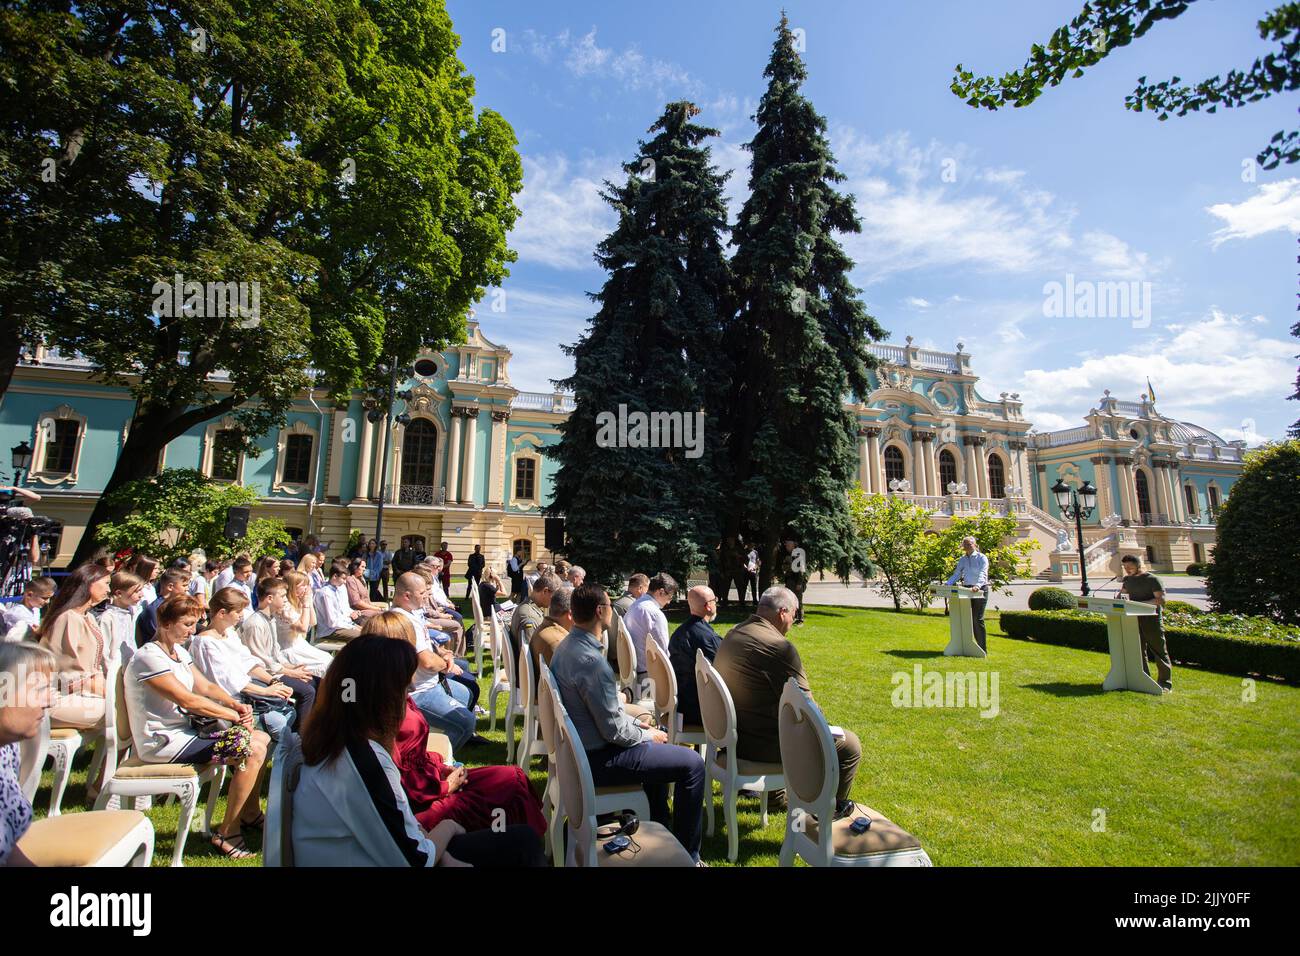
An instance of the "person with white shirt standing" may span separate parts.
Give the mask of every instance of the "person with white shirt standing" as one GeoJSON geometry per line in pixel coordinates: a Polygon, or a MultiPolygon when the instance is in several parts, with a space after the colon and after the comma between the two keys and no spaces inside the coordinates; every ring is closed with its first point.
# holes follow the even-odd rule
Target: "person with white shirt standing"
{"type": "Polygon", "coordinates": [[[623,619],[636,651],[636,667],[638,684],[645,679],[648,668],[646,646],[647,639],[652,638],[657,641],[667,657],[670,638],[667,619],[662,609],[673,600],[678,589],[676,581],[666,572],[660,572],[649,581],[647,593],[632,604],[623,619]]]}
{"type": "Polygon", "coordinates": [[[316,590],[314,601],[317,617],[317,640],[328,639],[347,641],[360,636],[360,628],[354,623],[360,614],[351,610],[346,589],[347,565],[341,561],[336,561],[331,567],[326,584],[316,590]]]}
{"type": "Polygon", "coordinates": [[[962,547],[965,553],[959,560],[954,571],[944,582],[949,585],[959,583],[982,591],[983,597],[971,599],[974,637],[980,648],[986,651],[986,630],[984,615],[990,591],[988,574],[989,564],[988,557],[979,551],[976,539],[970,535],[962,539],[962,547]]]}

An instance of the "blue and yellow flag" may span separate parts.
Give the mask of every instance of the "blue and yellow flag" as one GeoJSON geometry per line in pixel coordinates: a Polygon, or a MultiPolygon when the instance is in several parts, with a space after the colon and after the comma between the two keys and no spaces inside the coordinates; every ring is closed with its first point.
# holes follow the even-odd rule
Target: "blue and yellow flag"
{"type": "Polygon", "coordinates": [[[1148,376],[1147,383],[1148,381],[1148,393],[1150,402],[1154,404],[1156,400],[1156,397],[1148,376]]]}

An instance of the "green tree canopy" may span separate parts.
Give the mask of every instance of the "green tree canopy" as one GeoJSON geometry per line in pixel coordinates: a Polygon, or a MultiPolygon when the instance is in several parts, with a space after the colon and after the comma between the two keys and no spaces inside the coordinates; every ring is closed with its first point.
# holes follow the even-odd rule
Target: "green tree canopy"
{"type": "Polygon", "coordinates": [[[1207,577],[1207,591],[1213,606],[1219,612],[1270,617],[1281,624],[1300,625],[1300,439],[1259,448],[1247,454],[1243,470],[1217,515],[1216,543],[1207,577]]]}
{"type": "Polygon", "coordinates": [[[62,351],[86,355],[104,380],[129,388],[137,403],[125,444],[76,557],[84,559],[99,522],[116,517],[114,491],[151,473],[162,447],[197,424],[230,413],[248,439],[280,424],[293,395],[316,382],[337,395],[364,381],[384,356],[408,361],[422,344],[439,349],[463,336],[466,311],[486,286],[500,283],[514,257],[505,244],[523,174],[513,131],[498,114],[473,108],[473,81],[455,54],[458,43],[442,0],[290,0],[269,6],[252,0],[200,0],[190,3],[29,2],[0,7],[0,186],[5,194],[0,217],[0,325],[16,338],[0,340],[0,380],[23,344],[42,338],[62,351]],[[206,290],[176,309],[171,293],[178,276],[186,283],[244,283],[258,297],[256,315],[222,313],[206,290]]]}
{"type": "MultiPolygon", "coordinates": [[[[1146,34],[1156,23],[1183,15],[1194,0],[1087,0],[1078,16],[1054,32],[1046,45],[1034,44],[1023,67],[1000,77],[975,75],[958,64],[951,89],[969,105],[994,110],[1006,105],[1027,106],[1036,100],[1048,86],[1057,86],[1068,76],[1078,77],[1113,52],[1146,34]]],[[[1163,121],[1172,113],[1181,116],[1196,111],[1216,112],[1220,105],[1229,109],[1300,87],[1300,3],[1290,2],[1281,4],[1257,23],[1259,37],[1279,44],[1279,49],[1255,60],[1249,68],[1214,76],[1187,87],[1178,76],[1155,84],[1140,76],[1135,92],[1126,98],[1126,107],[1137,112],[1150,109],[1163,121]]],[[[1278,131],[1257,156],[1257,162],[1266,169],[1300,160],[1300,131],[1278,131]]]]}

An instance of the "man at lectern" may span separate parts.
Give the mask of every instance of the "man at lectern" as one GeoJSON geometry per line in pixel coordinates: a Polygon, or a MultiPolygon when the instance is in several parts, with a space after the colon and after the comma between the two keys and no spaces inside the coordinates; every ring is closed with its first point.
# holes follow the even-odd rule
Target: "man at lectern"
{"type": "Polygon", "coordinates": [[[988,576],[989,562],[987,556],[978,550],[976,539],[970,535],[962,539],[962,546],[965,553],[959,560],[955,569],[945,583],[951,585],[958,583],[981,590],[984,597],[971,599],[972,627],[975,640],[981,649],[987,651],[984,615],[990,591],[988,576]]]}
{"type": "Polygon", "coordinates": [[[1138,626],[1142,642],[1144,669],[1149,674],[1148,658],[1153,658],[1156,662],[1158,673],[1157,682],[1166,693],[1172,691],[1171,677],[1172,669],[1162,625],[1162,617],[1165,598],[1162,584],[1158,578],[1143,569],[1142,559],[1134,555],[1125,555],[1121,560],[1124,576],[1119,590],[1131,600],[1153,604],[1161,609],[1157,614],[1138,617],[1138,626]]]}

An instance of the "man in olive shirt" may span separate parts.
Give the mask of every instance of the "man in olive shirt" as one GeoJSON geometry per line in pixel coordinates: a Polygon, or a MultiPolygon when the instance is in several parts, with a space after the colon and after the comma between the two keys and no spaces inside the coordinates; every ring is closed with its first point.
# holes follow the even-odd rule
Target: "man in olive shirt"
{"type": "Polygon", "coordinates": [[[1155,658],[1158,672],[1157,682],[1166,693],[1172,692],[1172,667],[1163,630],[1162,617],[1165,598],[1162,584],[1158,578],[1144,570],[1141,558],[1133,555],[1126,555],[1120,560],[1125,574],[1120,589],[1130,600],[1154,604],[1160,609],[1156,615],[1137,617],[1143,652],[1144,670],[1149,674],[1148,658],[1155,658]]]}
{"type": "Polygon", "coordinates": [[[556,648],[574,626],[571,614],[571,597],[574,589],[569,586],[560,586],[551,595],[546,615],[533,632],[529,644],[535,675],[540,674],[539,659],[549,666],[556,648]]]}
{"type": "MultiPolygon", "coordinates": [[[[798,608],[798,597],[787,588],[775,586],[762,593],[755,614],[726,634],[713,664],[731,693],[736,712],[738,739],[737,751],[740,759],[780,764],[778,717],[780,699],[786,683],[792,676],[801,690],[812,695],[797,649],[786,637],[798,608]]],[[[834,738],[839,768],[836,810],[836,818],[855,811],[849,795],[861,754],[859,739],[846,728],[843,736],[834,738]]]]}

